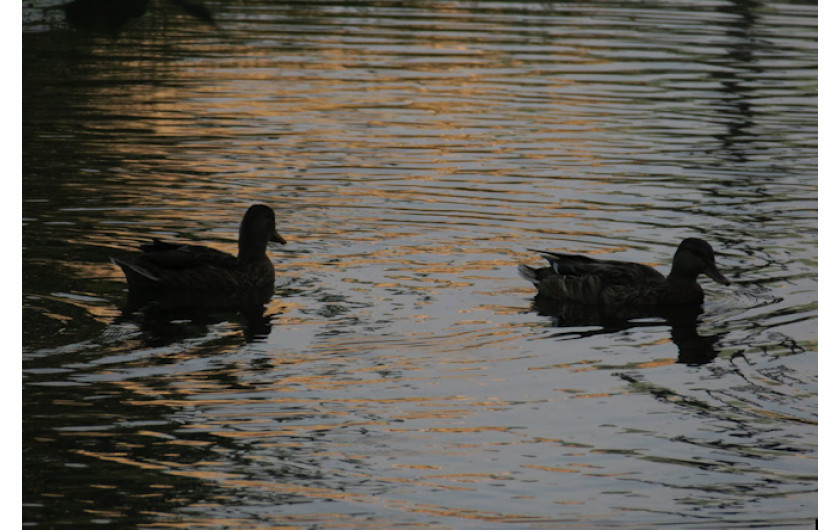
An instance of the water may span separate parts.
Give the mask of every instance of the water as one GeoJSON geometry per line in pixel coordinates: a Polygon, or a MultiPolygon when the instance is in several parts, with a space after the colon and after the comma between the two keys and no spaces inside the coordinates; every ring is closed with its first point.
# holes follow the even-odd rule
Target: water
{"type": "Polygon", "coordinates": [[[511,2],[208,2],[215,26],[168,3],[151,3],[147,13],[116,31],[73,30],[57,11],[24,6],[23,340],[23,516],[26,527],[402,528],[811,527],[817,514],[817,263],[816,4],[754,1],[517,3],[511,2]],[[532,308],[533,288],[516,275],[516,264],[540,262],[527,248],[545,248],[644,262],[666,270],[677,243],[690,235],[710,240],[731,287],[702,280],[708,300],[695,325],[682,326],[654,317],[619,327],[585,320],[563,323],[532,308]],[[243,211],[255,201],[272,205],[288,245],[269,249],[278,273],[275,296],[262,313],[122,314],[126,283],[108,256],[130,257],[136,244],[153,237],[200,241],[230,252],[243,211]]]}

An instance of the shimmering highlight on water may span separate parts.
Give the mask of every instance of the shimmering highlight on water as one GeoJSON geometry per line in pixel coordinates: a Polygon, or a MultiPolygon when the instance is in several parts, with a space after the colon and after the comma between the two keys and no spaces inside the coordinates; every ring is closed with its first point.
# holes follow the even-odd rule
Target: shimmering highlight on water
{"type": "Polygon", "coordinates": [[[693,2],[692,6],[617,2],[521,3],[260,2],[209,3],[215,27],[163,1],[115,34],[72,30],[54,13],[24,6],[23,296],[24,522],[33,527],[69,526],[366,528],[611,527],[810,527],[817,511],[816,6],[778,2],[693,2]],[[708,300],[695,325],[685,326],[653,317],[619,325],[540,313],[532,306],[533,288],[516,275],[516,265],[540,261],[528,248],[544,248],[647,263],[666,271],[677,242],[690,235],[711,241],[732,287],[702,281],[708,300]],[[107,257],[128,255],[149,238],[198,241],[233,252],[241,213],[254,201],[272,205],[288,245],[269,249],[278,273],[275,296],[262,312],[123,313],[125,281],[107,257]]]}

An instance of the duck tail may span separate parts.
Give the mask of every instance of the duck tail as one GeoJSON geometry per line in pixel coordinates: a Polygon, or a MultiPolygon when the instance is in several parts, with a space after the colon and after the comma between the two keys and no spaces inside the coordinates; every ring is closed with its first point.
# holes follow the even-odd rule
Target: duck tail
{"type": "Polygon", "coordinates": [[[125,262],[116,258],[111,257],[110,261],[121,268],[125,274],[127,278],[130,278],[133,273],[154,282],[159,282],[161,278],[159,278],[144,268],[136,265],[125,262]]]}
{"type": "Polygon", "coordinates": [[[536,285],[539,281],[537,269],[531,267],[523,264],[519,264],[518,267],[518,274],[524,279],[536,285]]]}

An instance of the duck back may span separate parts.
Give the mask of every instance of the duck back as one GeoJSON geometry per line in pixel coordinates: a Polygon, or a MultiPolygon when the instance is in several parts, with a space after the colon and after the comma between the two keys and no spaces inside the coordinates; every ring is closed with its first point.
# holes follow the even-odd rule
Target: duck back
{"type": "Polygon", "coordinates": [[[194,291],[217,291],[224,292],[257,289],[274,283],[274,268],[267,256],[260,260],[239,261],[235,256],[206,246],[176,244],[156,240],[140,247],[143,252],[134,262],[130,263],[116,259],[112,260],[124,271],[130,290],[147,291],[185,292],[194,291]]]}

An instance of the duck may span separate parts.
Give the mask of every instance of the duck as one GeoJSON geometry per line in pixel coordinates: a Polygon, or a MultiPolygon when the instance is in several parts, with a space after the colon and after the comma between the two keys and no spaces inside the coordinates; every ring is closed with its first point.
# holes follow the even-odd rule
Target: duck
{"type": "Polygon", "coordinates": [[[155,239],[150,243],[140,245],[141,254],[132,261],[111,258],[112,263],[120,267],[126,278],[130,294],[175,293],[211,293],[219,295],[245,293],[254,290],[273,289],[275,269],[266,252],[269,241],[286,245],[286,240],[276,231],[274,210],[264,204],[253,204],[245,213],[239,228],[238,252],[236,256],[206,246],[167,242],[155,239]]]}
{"type": "Polygon", "coordinates": [[[705,274],[717,283],[729,285],[730,281],[718,270],[712,246],[703,239],[692,237],[683,240],[675,252],[670,273],[667,277],[648,265],[621,261],[596,259],[585,256],[550,251],[530,250],[538,253],[548,261],[549,266],[537,268],[522,264],[518,268],[519,275],[529,281],[537,288],[539,298],[569,303],[611,308],[619,307],[640,308],[700,306],[704,302],[704,293],[697,280],[699,274],[705,274]]]}

